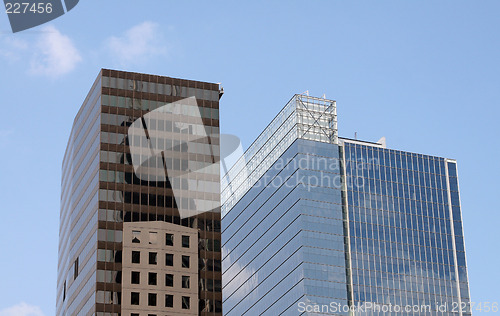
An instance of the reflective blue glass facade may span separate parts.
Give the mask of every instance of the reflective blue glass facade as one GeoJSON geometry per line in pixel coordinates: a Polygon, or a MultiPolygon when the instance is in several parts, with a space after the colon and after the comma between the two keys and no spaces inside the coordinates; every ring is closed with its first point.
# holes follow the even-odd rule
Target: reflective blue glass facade
{"type": "MultiPolygon", "coordinates": [[[[226,315],[471,315],[470,302],[456,160],[388,149],[381,143],[373,143],[343,138],[303,139],[299,132],[290,145],[280,146],[282,125],[290,124],[290,116],[277,116],[251,147],[250,155],[246,153],[226,176],[223,182],[222,254],[223,306],[226,315]],[[245,187],[245,177],[255,179],[245,187]],[[255,175],[257,169],[266,171],[255,175]]],[[[336,124],[324,123],[333,128],[324,135],[336,135],[336,124]]],[[[313,120],[321,116],[317,111],[310,116],[313,120]]]]}
{"type": "Polygon", "coordinates": [[[223,306],[225,315],[279,315],[283,313],[287,315],[296,315],[298,311],[297,304],[302,301],[311,304],[329,304],[333,302],[347,306],[346,259],[342,204],[341,178],[338,145],[297,139],[261,178],[225,216],[222,221],[223,233],[223,306]]]}
{"type": "MultiPolygon", "coordinates": [[[[396,305],[401,308],[412,307],[411,313],[406,310],[394,314],[407,315],[459,315],[460,306],[466,305],[469,300],[464,244],[460,215],[460,206],[456,173],[456,162],[447,159],[347,142],[344,143],[350,242],[353,297],[355,304],[371,303],[396,305]]],[[[385,315],[384,311],[375,314],[385,315]]],[[[468,315],[465,308],[463,315],[468,315]]]]}

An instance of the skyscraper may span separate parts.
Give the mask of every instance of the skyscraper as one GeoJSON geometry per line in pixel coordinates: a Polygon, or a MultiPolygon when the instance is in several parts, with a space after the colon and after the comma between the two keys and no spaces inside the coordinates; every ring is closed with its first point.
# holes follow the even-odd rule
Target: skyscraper
{"type": "Polygon", "coordinates": [[[129,316],[174,315],[222,315],[220,235],[219,100],[221,94],[218,84],[102,69],[75,118],[63,163],[57,295],[57,315],[125,315],[129,316]]]}
{"type": "Polygon", "coordinates": [[[383,315],[390,313],[398,315],[470,315],[469,303],[469,294],[456,164],[455,160],[387,149],[384,139],[376,143],[338,137],[335,101],[296,94],[222,179],[223,305],[225,315],[296,315],[300,314],[383,315]]]}

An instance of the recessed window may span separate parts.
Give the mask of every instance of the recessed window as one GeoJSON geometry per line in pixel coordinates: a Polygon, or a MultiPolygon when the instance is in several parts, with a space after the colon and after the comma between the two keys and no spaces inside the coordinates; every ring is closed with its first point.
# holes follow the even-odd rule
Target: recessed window
{"type": "Polygon", "coordinates": [[[140,294],[137,292],[131,292],[131,305],[139,305],[139,300],[140,294]]]}
{"type": "Polygon", "coordinates": [[[149,255],[149,264],[156,265],[157,263],[157,253],[155,252],[150,252],[149,255]]]}
{"type": "Polygon", "coordinates": [[[140,284],[140,272],[132,271],[131,274],[131,284],[140,284]]]}
{"type": "Polygon", "coordinates": [[[182,309],[190,309],[190,297],[184,296],[182,296],[182,309]]]}
{"type": "Polygon", "coordinates": [[[133,229],[132,234],[132,243],[140,243],[140,231],[134,231],[133,229]]]}
{"type": "Polygon", "coordinates": [[[182,239],[182,247],[187,248],[189,248],[189,244],[190,240],[189,241],[189,236],[184,236],[183,234],[182,239]]]}
{"type": "Polygon", "coordinates": [[[157,294],[153,293],[149,293],[148,296],[148,305],[151,306],[156,306],[157,304],[157,294]]]}
{"type": "Polygon", "coordinates": [[[174,277],[174,275],[172,274],[166,274],[165,281],[165,286],[172,287],[173,287],[174,277]]]}
{"type": "Polygon", "coordinates": [[[149,244],[157,244],[157,240],[158,240],[157,236],[157,232],[149,232],[149,244]]]}
{"type": "Polygon", "coordinates": [[[167,294],[165,296],[165,307],[173,307],[173,295],[167,294]]]}
{"type": "Polygon", "coordinates": [[[140,263],[140,252],[138,251],[132,251],[132,263],[140,263]]]}
{"type": "Polygon", "coordinates": [[[131,313],[131,316],[141,316],[137,313],[131,313]]]}
{"type": "Polygon", "coordinates": [[[182,256],[182,267],[185,268],[189,268],[190,266],[190,257],[188,256],[182,256]]]}
{"type": "Polygon", "coordinates": [[[174,239],[174,235],[172,234],[167,233],[166,236],[166,245],[169,246],[173,246],[174,239]]]}
{"type": "Polygon", "coordinates": [[[190,288],[190,277],[188,276],[182,276],[182,288],[190,288]]]}
{"type": "Polygon", "coordinates": [[[148,275],[148,284],[151,285],[157,285],[157,273],[149,272],[148,275]]]}
{"type": "Polygon", "coordinates": [[[174,261],[173,254],[168,254],[167,252],[166,256],[165,265],[168,266],[173,266],[174,261]]]}

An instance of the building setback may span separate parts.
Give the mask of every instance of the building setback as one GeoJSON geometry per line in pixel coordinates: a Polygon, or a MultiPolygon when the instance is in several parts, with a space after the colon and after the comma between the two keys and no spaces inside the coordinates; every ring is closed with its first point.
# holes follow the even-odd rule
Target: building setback
{"type": "Polygon", "coordinates": [[[459,310],[470,303],[456,164],[455,160],[389,149],[385,145],[385,139],[375,143],[337,137],[336,101],[296,94],[222,179],[222,236],[223,306],[225,315],[350,315],[349,310],[356,311],[356,315],[471,315],[469,308],[459,310]]]}
{"type": "Polygon", "coordinates": [[[143,74],[102,69],[75,118],[62,167],[62,185],[57,293],[57,315],[145,316],[158,315],[222,315],[220,231],[219,104],[220,93],[218,84],[143,74]]]}

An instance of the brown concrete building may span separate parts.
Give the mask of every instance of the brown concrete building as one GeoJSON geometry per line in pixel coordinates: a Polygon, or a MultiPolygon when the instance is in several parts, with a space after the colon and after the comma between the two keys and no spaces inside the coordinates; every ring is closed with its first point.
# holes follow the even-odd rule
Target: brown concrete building
{"type": "Polygon", "coordinates": [[[219,109],[220,88],[217,84],[103,69],[96,80],[75,119],[63,162],[57,295],[57,315],[143,316],[190,315],[222,315],[220,232],[219,109]]]}

